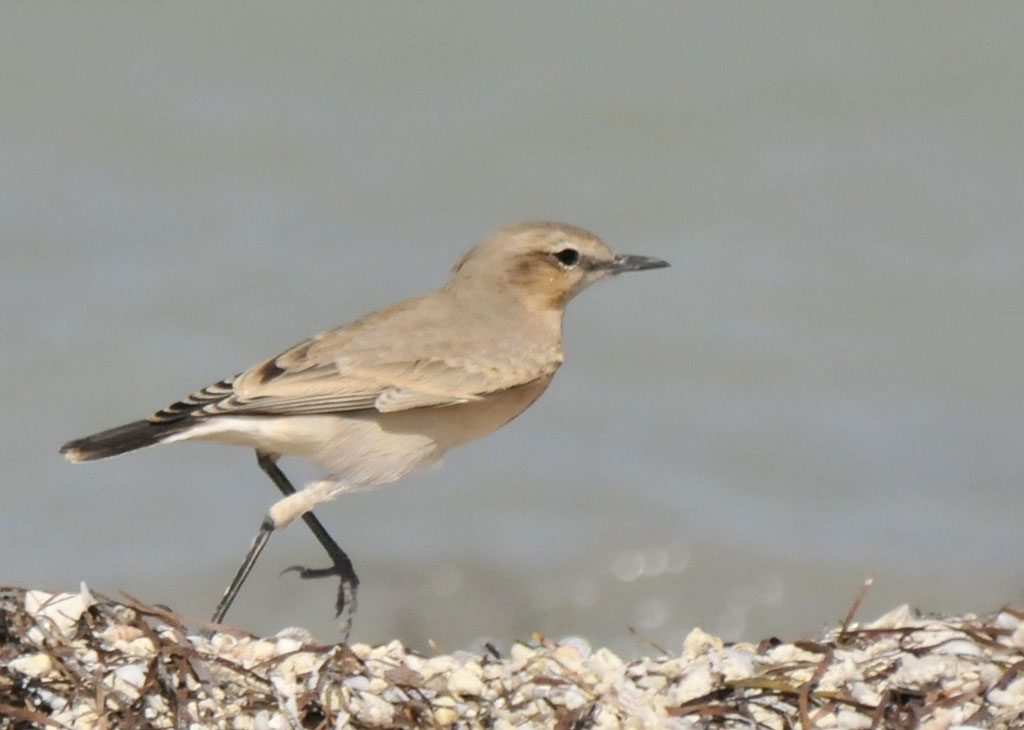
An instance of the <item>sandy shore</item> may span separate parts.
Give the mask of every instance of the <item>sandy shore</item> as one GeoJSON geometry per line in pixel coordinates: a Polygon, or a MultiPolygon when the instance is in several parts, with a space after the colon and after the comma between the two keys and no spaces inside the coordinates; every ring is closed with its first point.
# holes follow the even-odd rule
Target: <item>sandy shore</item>
{"type": "Polygon", "coordinates": [[[139,728],[463,728],[583,730],[587,728],[926,728],[930,730],[1023,728],[1024,720],[1024,612],[1007,609],[988,616],[924,617],[903,606],[870,623],[839,626],[810,641],[727,644],[695,628],[681,648],[629,662],[579,640],[558,643],[536,635],[530,645],[515,644],[507,656],[464,654],[421,656],[396,643],[319,646],[300,628],[265,638],[183,617],[157,607],[96,596],[84,587],[78,594],[57,594],[13,588],[0,588],[0,727],[139,728]]]}

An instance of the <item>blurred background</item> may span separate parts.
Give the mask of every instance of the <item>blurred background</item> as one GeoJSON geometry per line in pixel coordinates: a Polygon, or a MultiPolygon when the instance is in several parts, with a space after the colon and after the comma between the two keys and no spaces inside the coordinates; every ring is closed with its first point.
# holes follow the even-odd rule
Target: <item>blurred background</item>
{"type": "MultiPolygon", "coordinates": [[[[566,315],[566,363],[543,399],[506,429],[449,454],[442,468],[324,506],[317,513],[354,559],[363,582],[353,640],[459,649],[529,637],[580,635],[629,656],[652,652],[648,640],[675,652],[694,625],[734,640],[805,636],[842,619],[867,575],[877,578],[859,614],[868,619],[905,602],[932,612],[990,611],[1024,594],[1021,484],[1024,479],[1024,133],[1024,6],[1008,3],[469,3],[225,4],[5,3],[0,10],[0,344],[1,584],[121,592],[201,617],[209,614],[277,493],[245,449],[179,444],[76,467],[57,456],[67,439],[133,420],[333,325],[441,284],[461,253],[499,225],[539,217],[593,229],[618,251],[665,257],[672,269],[623,278],[584,292],[566,315]]],[[[323,562],[318,544],[300,524],[275,536],[228,619],[256,633],[306,625],[324,642],[338,639],[330,618],[335,582],[303,583],[282,568],[323,562]]],[[[308,465],[284,461],[296,483],[318,476],[308,465]]]]}

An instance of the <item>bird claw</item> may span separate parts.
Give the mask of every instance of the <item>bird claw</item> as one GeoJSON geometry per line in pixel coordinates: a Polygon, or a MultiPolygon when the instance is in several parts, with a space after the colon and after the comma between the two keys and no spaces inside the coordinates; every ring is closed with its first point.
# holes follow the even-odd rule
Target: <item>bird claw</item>
{"type": "Polygon", "coordinates": [[[292,572],[298,573],[300,578],[305,579],[314,579],[335,576],[337,576],[343,580],[346,578],[345,573],[340,566],[335,566],[320,569],[310,568],[298,565],[293,565],[281,571],[281,575],[292,572]]]}
{"type": "Polygon", "coordinates": [[[358,578],[348,565],[336,564],[327,568],[311,568],[298,565],[291,566],[281,571],[281,575],[292,572],[297,573],[301,579],[315,579],[335,576],[341,579],[335,603],[336,615],[343,638],[347,640],[356,606],[356,595],[359,582],[358,578]]]}

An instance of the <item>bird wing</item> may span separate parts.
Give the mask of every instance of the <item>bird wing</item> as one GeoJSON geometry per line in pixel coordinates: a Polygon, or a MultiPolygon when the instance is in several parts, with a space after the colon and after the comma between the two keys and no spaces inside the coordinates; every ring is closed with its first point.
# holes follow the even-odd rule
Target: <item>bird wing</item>
{"type": "Polygon", "coordinates": [[[235,377],[209,386],[151,416],[154,421],[175,420],[184,416],[247,415],[306,415],[373,410],[384,413],[418,408],[447,406],[478,400],[490,394],[551,376],[561,363],[560,347],[527,346],[499,328],[484,327],[468,348],[464,342],[464,328],[452,325],[460,321],[449,302],[428,299],[435,294],[401,303],[342,328],[325,332],[253,367],[235,377]]]}

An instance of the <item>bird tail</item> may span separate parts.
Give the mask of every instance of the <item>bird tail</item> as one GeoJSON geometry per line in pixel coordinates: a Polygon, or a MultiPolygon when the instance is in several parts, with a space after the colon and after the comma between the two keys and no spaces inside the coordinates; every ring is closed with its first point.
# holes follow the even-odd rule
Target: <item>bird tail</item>
{"type": "Polygon", "coordinates": [[[60,452],[71,462],[80,462],[101,459],[157,444],[193,425],[190,418],[171,421],[160,422],[140,420],[68,442],[60,448],[60,452]]]}

